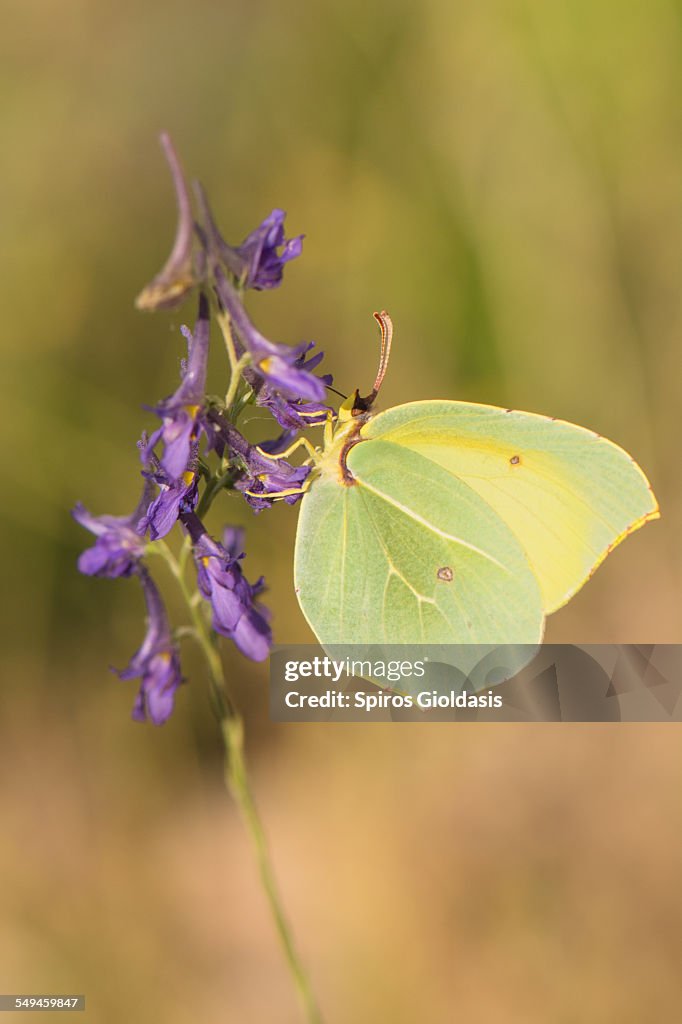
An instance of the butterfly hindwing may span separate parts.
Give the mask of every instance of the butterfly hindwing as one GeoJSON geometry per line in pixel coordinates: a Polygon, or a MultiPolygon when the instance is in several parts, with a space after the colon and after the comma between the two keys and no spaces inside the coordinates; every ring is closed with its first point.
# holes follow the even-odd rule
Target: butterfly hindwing
{"type": "Polygon", "coordinates": [[[308,621],[322,643],[536,644],[542,636],[543,614],[539,587],[521,545],[504,521],[466,482],[422,455],[397,444],[378,440],[355,445],[348,454],[347,465],[354,482],[346,486],[339,478],[325,477],[316,481],[303,499],[297,536],[295,582],[299,600],[308,621]]]}

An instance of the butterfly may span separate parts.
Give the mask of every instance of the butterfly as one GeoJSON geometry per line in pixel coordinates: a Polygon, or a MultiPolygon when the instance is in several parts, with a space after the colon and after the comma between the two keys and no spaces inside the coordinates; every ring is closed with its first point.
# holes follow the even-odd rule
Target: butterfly
{"type": "Polygon", "coordinates": [[[381,359],[374,387],[365,399],[357,392],[345,401],[326,429],[324,447],[315,451],[309,485],[302,499],[295,548],[295,589],[302,611],[321,644],[539,644],[547,616],[561,607],[579,590],[614,547],[636,529],[659,516],[658,504],[644,473],[626,451],[592,431],[567,422],[532,413],[450,400],[415,401],[374,414],[373,407],[388,365],[392,335],[391,318],[384,312],[374,314],[382,331],[381,359]]]}

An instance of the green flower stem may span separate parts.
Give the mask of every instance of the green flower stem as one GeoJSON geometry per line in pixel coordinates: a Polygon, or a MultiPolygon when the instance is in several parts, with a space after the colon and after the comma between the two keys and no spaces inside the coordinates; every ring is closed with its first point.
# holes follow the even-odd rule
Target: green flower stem
{"type": "MultiPolygon", "coordinates": [[[[213,500],[219,492],[228,482],[233,472],[228,462],[226,470],[222,473],[218,473],[206,483],[206,487],[196,510],[198,518],[203,518],[207,512],[213,500]]],[[[189,550],[189,538],[185,538],[186,548],[183,548],[183,553],[189,550]]]]}
{"type": "Polygon", "coordinates": [[[190,538],[186,536],[179,556],[177,560],[164,541],[155,542],[153,549],[148,548],[148,553],[157,553],[163,557],[178,583],[193,623],[193,635],[201,648],[208,665],[210,678],[212,696],[221,716],[225,714],[235,713],[227,695],[221,661],[215,638],[204,616],[201,605],[195,599],[195,594],[188,588],[185,576],[186,563],[191,546],[190,538]]]}
{"type": "Polygon", "coordinates": [[[233,368],[233,372],[228,390],[225,397],[225,406],[229,413],[235,401],[241,382],[242,384],[241,372],[251,361],[250,353],[244,353],[236,363],[233,368]]]}
{"type": "Polygon", "coordinates": [[[243,719],[235,707],[228,693],[215,635],[207,623],[201,605],[194,600],[195,594],[189,589],[185,576],[185,568],[191,544],[187,536],[177,560],[164,542],[156,542],[148,551],[163,556],[178,583],[194,625],[193,634],[202,650],[208,665],[213,702],[220,722],[225,751],[224,777],[226,785],[238,806],[252,845],[262,885],[289,969],[304,1008],[308,1024],[323,1024],[323,1019],[307,976],[296,949],[291,929],[286,917],[274,872],[263,825],[259,815],[249,781],[245,757],[243,719]]]}
{"type": "Polygon", "coordinates": [[[262,885],[265,892],[286,959],[310,1024],[323,1024],[323,1019],[308,978],[295,947],[291,930],[284,913],[262,823],[250,787],[244,754],[243,731],[243,722],[240,716],[233,714],[222,718],[221,722],[226,752],[225,775],[226,783],[240,809],[254,848],[262,885]]]}
{"type": "Polygon", "coordinates": [[[238,397],[243,383],[242,371],[251,361],[251,355],[246,351],[238,358],[230,319],[226,311],[220,310],[216,316],[224,340],[231,371],[231,377],[229,387],[225,397],[225,407],[229,414],[231,409],[238,397]]]}
{"type": "Polygon", "coordinates": [[[237,355],[229,316],[223,309],[217,313],[216,317],[224,339],[233,379],[239,375],[234,372],[239,360],[237,355]]]}

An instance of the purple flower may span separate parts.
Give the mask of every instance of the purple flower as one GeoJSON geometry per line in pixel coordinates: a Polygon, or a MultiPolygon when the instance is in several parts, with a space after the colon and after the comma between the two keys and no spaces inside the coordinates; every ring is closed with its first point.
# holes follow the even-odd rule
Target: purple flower
{"type": "Polygon", "coordinates": [[[192,540],[197,572],[199,590],[211,604],[213,629],[218,633],[231,639],[244,655],[255,661],[260,661],[267,657],[271,646],[271,630],[266,617],[267,611],[255,601],[255,597],[264,590],[262,577],[252,586],[243,575],[239,561],[243,558],[243,531],[234,528],[225,530],[223,545],[209,536],[200,520],[193,512],[181,517],[192,540]]]}
{"type": "Polygon", "coordinates": [[[209,314],[207,298],[201,293],[198,316],[193,335],[186,326],[181,329],[188,343],[188,359],[182,363],[181,383],[175,393],[158,404],[153,410],[162,418],[162,425],[151,437],[145,451],[153,449],[160,439],[164,444],[164,451],[159,463],[171,480],[176,481],[186,472],[190,458],[192,443],[203,426],[203,406],[205,394],[209,336],[209,314]]]}
{"type": "MultiPolygon", "coordinates": [[[[300,399],[288,399],[277,388],[254,373],[250,367],[244,370],[244,377],[251,385],[256,393],[256,404],[269,409],[276,420],[285,430],[301,430],[325,422],[331,409],[321,402],[307,402],[300,399]]],[[[308,373],[314,369],[322,360],[324,353],[320,351],[306,360],[306,353],[315,345],[312,341],[297,358],[294,365],[308,373]]],[[[331,384],[333,379],[331,374],[325,374],[319,378],[325,386],[331,384]]]]}
{"type": "Polygon", "coordinates": [[[152,484],[147,481],[137,507],[131,516],[115,516],[107,514],[92,516],[79,501],[72,511],[73,519],[96,536],[96,543],[80,555],[78,562],[78,570],[87,575],[113,578],[130,576],[136,569],[145,549],[144,533],[146,528],[142,526],[152,495],[152,484]]]}
{"type": "Polygon", "coordinates": [[[160,140],[172,175],[178,209],[178,219],[175,239],[170,256],[162,269],[138,296],[135,302],[137,308],[144,311],[152,311],[165,308],[173,308],[181,304],[196,283],[192,262],[193,221],[190,196],[178,157],[168,134],[162,133],[160,140]]]}
{"type": "Polygon", "coordinates": [[[192,511],[196,508],[198,500],[197,473],[189,469],[176,481],[170,481],[162,472],[149,475],[160,486],[160,492],[150,504],[146,514],[140,524],[145,530],[149,529],[150,539],[154,541],[163,537],[171,530],[181,513],[192,511]]]}
{"type": "Polygon", "coordinates": [[[196,192],[203,219],[203,236],[213,263],[220,260],[239,283],[240,287],[262,290],[274,288],[280,285],[283,275],[284,265],[301,254],[303,234],[287,241],[284,236],[284,222],[286,215],[284,211],[276,208],[238,247],[231,246],[224,241],[212,215],[206,196],[201,186],[197,184],[196,192]]]}
{"type": "Polygon", "coordinates": [[[217,411],[211,410],[207,416],[212,434],[208,444],[222,456],[227,453],[240,474],[234,486],[244,494],[249,503],[256,512],[270,507],[279,497],[291,505],[299,500],[303,493],[302,486],[310,471],[310,466],[294,466],[282,458],[269,457],[257,447],[250,444],[233,425],[224,420],[217,411]]]}
{"type": "Polygon", "coordinates": [[[280,498],[289,504],[295,504],[302,496],[304,483],[311,470],[310,466],[293,466],[283,458],[269,458],[259,452],[257,448],[253,447],[246,462],[244,474],[235,484],[235,488],[243,493],[247,501],[256,512],[271,507],[274,501],[280,498]]]}
{"type": "Polygon", "coordinates": [[[321,403],[325,396],[325,382],[307,370],[301,358],[311,346],[305,342],[295,347],[272,343],[257,331],[246,314],[239,294],[219,268],[215,268],[216,291],[232,322],[240,349],[248,352],[252,358],[251,373],[260,381],[267,383],[285,397],[294,400],[305,399],[321,403]]]}
{"type": "Polygon", "coordinates": [[[115,670],[122,681],[141,677],[141,685],[131,716],[142,723],[148,719],[155,725],[162,725],[173,711],[176,690],[182,681],[178,649],[172,639],[168,618],[158,590],[145,569],[139,569],[139,575],[143,586],[147,613],[147,631],[141,647],[133,656],[125,670],[115,670]]]}
{"type": "Polygon", "coordinates": [[[245,270],[239,277],[245,286],[261,290],[277,287],[282,281],[284,264],[301,255],[303,234],[286,241],[284,235],[284,222],[286,215],[282,209],[275,209],[244,241],[235,251],[244,264],[245,270]],[[281,248],[281,253],[276,251],[281,248]]]}
{"type": "Polygon", "coordinates": [[[163,468],[155,454],[150,449],[150,442],[144,432],[138,444],[142,463],[150,469],[143,471],[143,476],[159,488],[159,493],[149,504],[145,514],[140,521],[138,529],[143,534],[148,530],[153,541],[164,537],[173,527],[181,512],[193,511],[198,502],[198,442],[192,441],[190,448],[190,458],[185,472],[176,480],[172,480],[163,468]]]}

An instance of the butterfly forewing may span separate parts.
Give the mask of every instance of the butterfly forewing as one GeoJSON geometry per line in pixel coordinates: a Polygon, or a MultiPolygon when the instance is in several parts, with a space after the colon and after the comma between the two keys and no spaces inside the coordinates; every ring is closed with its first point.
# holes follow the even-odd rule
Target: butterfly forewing
{"type": "Polygon", "coordinates": [[[532,414],[467,403],[436,401],[411,403],[376,415],[362,429],[363,438],[378,439],[423,457],[456,479],[466,483],[512,531],[524,549],[541,589],[544,609],[547,614],[561,606],[577,591],[614,546],[637,527],[658,516],[658,506],[645,475],[629,455],[613,443],[582,427],[532,414]]]}

